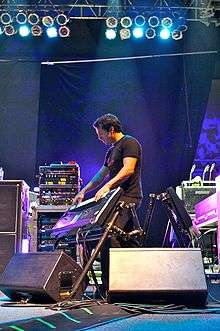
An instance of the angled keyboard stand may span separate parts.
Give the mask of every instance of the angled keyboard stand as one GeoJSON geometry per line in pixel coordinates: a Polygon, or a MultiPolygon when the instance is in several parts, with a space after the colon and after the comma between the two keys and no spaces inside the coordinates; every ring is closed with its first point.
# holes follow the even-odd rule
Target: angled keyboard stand
{"type": "MultiPolygon", "coordinates": [[[[97,203],[92,199],[87,200],[75,207],[70,207],[70,208],[57,223],[53,229],[52,235],[58,238],[71,235],[76,234],[79,229],[85,229],[83,228],[91,229],[94,225],[98,225],[105,230],[104,231],[101,236],[96,247],[83,269],[81,274],[72,288],[68,299],[73,301],[78,289],[84,280],[89,270],[91,270],[94,262],[108,237],[113,233],[123,236],[127,240],[135,238],[142,234],[142,230],[141,230],[135,209],[135,204],[127,204],[123,201],[119,201],[123,191],[120,187],[111,191],[97,203]],[[123,208],[129,208],[132,213],[135,231],[127,233],[115,226],[115,224],[123,208]]],[[[59,310],[66,305],[64,300],[50,307],[55,310],[59,310]]]]}

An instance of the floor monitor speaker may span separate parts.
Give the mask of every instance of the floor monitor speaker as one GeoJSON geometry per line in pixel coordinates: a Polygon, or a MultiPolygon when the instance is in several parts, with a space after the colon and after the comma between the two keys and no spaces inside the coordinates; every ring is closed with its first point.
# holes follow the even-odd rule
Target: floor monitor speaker
{"type": "MultiPolygon", "coordinates": [[[[82,269],[72,258],[62,251],[56,251],[54,252],[20,253],[15,254],[12,258],[2,274],[0,276],[0,290],[7,296],[13,300],[19,301],[22,298],[26,298],[33,302],[56,302],[61,301],[69,297],[72,287],[81,273],[82,269]]],[[[74,298],[80,298],[83,291],[83,286],[81,286],[74,298]]]]}
{"type": "Polygon", "coordinates": [[[193,306],[205,306],[207,299],[207,287],[202,258],[200,249],[195,248],[112,248],[110,251],[110,270],[109,283],[108,302],[145,302],[165,303],[183,304],[193,306]]]}

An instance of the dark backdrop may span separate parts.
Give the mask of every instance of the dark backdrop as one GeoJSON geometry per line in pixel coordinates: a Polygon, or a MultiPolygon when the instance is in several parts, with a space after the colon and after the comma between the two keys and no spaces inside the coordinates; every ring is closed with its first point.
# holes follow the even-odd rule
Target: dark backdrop
{"type": "MultiPolygon", "coordinates": [[[[188,177],[193,160],[200,130],[205,111],[216,58],[212,55],[197,55],[156,57],[145,59],[122,60],[118,61],[47,66],[38,64],[40,60],[54,60],[119,57],[158,54],[167,54],[215,50],[219,49],[217,29],[212,26],[208,28],[198,22],[189,29],[183,41],[142,41],[110,42],[101,38],[100,22],[74,22],[72,38],[52,40],[44,39],[22,40],[18,36],[3,39],[0,47],[2,59],[16,60],[16,62],[1,64],[0,77],[1,81],[0,106],[0,158],[8,179],[24,179],[32,186],[36,183],[34,178],[39,165],[56,161],[64,161],[75,160],[80,164],[82,177],[85,183],[102,164],[105,147],[96,138],[91,125],[98,115],[108,112],[113,112],[121,118],[125,131],[137,137],[142,144],[144,153],[143,176],[144,202],[140,214],[143,221],[147,205],[147,197],[150,192],[160,192],[170,185],[175,186],[188,177]],[[40,81],[40,101],[39,98],[39,77],[40,81]]],[[[155,245],[160,243],[167,218],[161,216],[155,218],[151,231],[151,242],[155,245]]]]}

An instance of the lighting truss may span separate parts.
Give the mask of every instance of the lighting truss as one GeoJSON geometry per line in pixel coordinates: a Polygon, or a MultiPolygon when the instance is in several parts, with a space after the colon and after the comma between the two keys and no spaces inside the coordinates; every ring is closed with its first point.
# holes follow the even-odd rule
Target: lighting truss
{"type": "Polygon", "coordinates": [[[214,23],[216,26],[220,26],[220,0],[154,0],[146,1],[147,5],[143,5],[143,1],[139,0],[126,0],[122,1],[112,0],[99,1],[79,0],[72,1],[66,0],[61,1],[55,0],[45,0],[43,3],[42,0],[31,0],[27,5],[24,1],[18,0],[0,0],[0,14],[3,12],[9,11],[15,14],[20,11],[42,13],[53,12],[57,15],[62,12],[70,18],[68,19],[101,20],[106,20],[108,16],[120,15],[120,13],[125,13],[129,15],[136,13],[148,15],[154,10],[167,11],[167,9],[174,11],[178,11],[186,17],[187,21],[193,21],[200,22],[208,26],[210,23],[214,23]]]}

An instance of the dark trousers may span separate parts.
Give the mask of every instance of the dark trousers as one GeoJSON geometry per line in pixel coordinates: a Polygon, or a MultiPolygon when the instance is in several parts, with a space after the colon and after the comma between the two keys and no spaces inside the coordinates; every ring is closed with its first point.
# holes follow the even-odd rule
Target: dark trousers
{"type": "MultiPolygon", "coordinates": [[[[101,275],[102,283],[102,289],[105,293],[107,289],[108,291],[109,273],[109,248],[119,248],[134,247],[138,247],[138,243],[134,241],[128,241],[124,239],[120,236],[114,235],[112,235],[106,242],[103,247],[100,256],[101,254],[101,265],[102,277],[101,275]]],[[[131,211],[129,208],[123,208],[120,212],[120,214],[117,221],[115,225],[120,228],[126,232],[131,232],[134,228],[134,222],[131,211]]],[[[128,203],[131,202],[135,203],[135,209],[137,209],[140,205],[140,201],[136,201],[132,200],[133,201],[124,201],[128,203]]]]}

